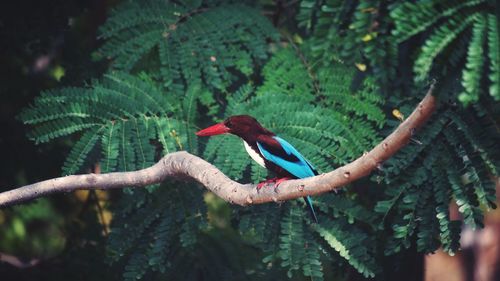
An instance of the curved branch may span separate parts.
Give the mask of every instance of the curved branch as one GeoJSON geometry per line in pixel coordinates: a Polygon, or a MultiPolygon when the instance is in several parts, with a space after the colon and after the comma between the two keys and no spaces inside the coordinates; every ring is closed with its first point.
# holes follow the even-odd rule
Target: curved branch
{"type": "Polygon", "coordinates": [[[305,179],[291,180],[283,182],[278,189],[264,188],[257,192],[255,184],[241,184],[230,179],[213,165],[198,157],[183,151],[168,154],[154,165],[148,168],[131,172],[119,172],[104,174],[96,174],[74,175],[47,180],[0,193],[0,207],[6,206],[26,201],[57,192],[67,192],[79,189],[104,189],[121,188],[133,186],[140,187],[162,182],[165,178],[180,176],[189,177],[197,181],[227,202],[244,206],[248,205],[289,200],[311,195],[316,195],[331,191],[346,185],[368,175],[375,169],[409,142],[416,129],[420,128],[430,117],[435,110],[436,100],[432,93],[435,85],[432,85],[427,94],[410,116],[399,125],[397,129],[371,150],[352,162],[336,169],[328,173],[305,179]]]}
{"type": "Polygon", "coordinates": [[[24,260],[18,257],[0,252],[0,265],[2,261],[3,262],[7,263],[15,267],[22,269],[32,267],[37,265],[42,261],[39,259],[24,260]]]}

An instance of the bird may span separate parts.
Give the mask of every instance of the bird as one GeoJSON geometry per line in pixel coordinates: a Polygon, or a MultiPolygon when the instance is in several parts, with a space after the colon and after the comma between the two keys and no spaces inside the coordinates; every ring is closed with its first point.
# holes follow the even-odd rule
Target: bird
{"type": "MultiPolygon", "coordinates": [[[[196,132],[196,136],[211,136],[225,134],[229,133],[237,136],[242,139],[246,151],[253,160],[258,164],[274,173],[277,177],[263,181],[256,186],[258,190],[270,183],[274,183],[276,188],[284,181],[291,179],[301,179],[318,175],[317,171],[311,163],[295,148],[288,142],[262,126],[254,117],[247,115],[234,115],[226,119],[222,122],[196,132]]],[[[318,222],[311,197],[303,197],[308,207],[315,222],[318,222]]]]}

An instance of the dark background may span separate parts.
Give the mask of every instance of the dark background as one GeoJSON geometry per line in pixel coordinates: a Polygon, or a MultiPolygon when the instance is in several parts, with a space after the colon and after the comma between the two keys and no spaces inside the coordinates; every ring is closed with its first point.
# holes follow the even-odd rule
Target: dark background
{"type": "MultiPolygon", "coordinates": [[[[78,1],[74,0],[22,1],[1,1],[0,6],[0,160],[0,192],[26,184],[60,176],[64,156],[71,145],[71,140],[57,140],[48,144],[35,145],[27,136],[28,128],[15,117],[44,90],[87,81],[92,77],[98,77],[106,65],[93,62],[90,54],[99,44],[96,33],[98,26],[104,22],[108,10],[116,1],[78,1]]],[[[97,197],[94,192],[76,195],[70,194],[55,195],[30,204],[0,210],[0,280],[120,280],[110,271],[95,269],[104,266],[103,228],[99,222],[96,209],[97,197]]]]}

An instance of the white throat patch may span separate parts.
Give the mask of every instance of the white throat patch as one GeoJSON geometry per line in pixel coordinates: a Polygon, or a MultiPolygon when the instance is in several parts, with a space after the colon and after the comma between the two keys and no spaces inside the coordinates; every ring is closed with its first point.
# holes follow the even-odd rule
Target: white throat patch
{"type": "Polygon", "coordinates": [[[265,168],[265,163],[263,158],[255,151],[254,151],[246,141],[243,141],[244,143],[245,148],[247,152],[253,160],[259,164],[261,166],[265,168]]]}

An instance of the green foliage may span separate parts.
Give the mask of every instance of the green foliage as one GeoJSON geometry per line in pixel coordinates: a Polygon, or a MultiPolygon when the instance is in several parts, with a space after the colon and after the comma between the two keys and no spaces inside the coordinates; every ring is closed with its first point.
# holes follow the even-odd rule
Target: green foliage
{"type": "Polygon", "coordinates": [[[186,148],[188,136],[193,133],[193,128],[186,122],[171,118],[172,113],[182,111],[179,105],[172,102],[172,98],[163,94],[147,77],[143,79],[120,73],[108,74],[100,81],[95,80],[88,86],[84,88],[65,88],[58,90],[44,92],[35,102],[34,106],[27,109],[20,115],[20,119],[26,124],[34,125],[34,128],[29,137],[37,142],[46,142],[55,138],[81,132],[81,138],[75,143],[66,160],[63,167],[63,174],[71,174],[87,170],[98,155],[97,151],[101,152],[100,164],[103,172],[136,170],[151,166],[155,161],[155,156],[158,152],[165,153],[186,148]],[[152,144],[150,140],[157,140],[160,145],[152,144]]]}
{"type": "Polygon", "coordinates": [[[306,0],[300,2],[300,10],[297,17],[300,26],[305,27],[311,34],[311,40],[316,58],[324,63],[328,64],[340,58],[350,65],[356,64],[361,71],[369,70],[378,82],[377,86],[385,92],[392,87],[390,83],[395,77],[396,55],[397,49],[389,37],[391,21],[387,14],[390,5],[397,1],[373,1],[361,0],[351,1],[329,0],[325,1],[315,0],[306,0]]]}
{"type": "Polygon", "coordinates": [[[393,86],[400,83],[404,84],[408,83],[405,76],[413,76],[404,68],[413,65],[415,83],[420,83],[435,77],[446,82],[456,79],[461,75],[461,83],[464,90],[456,95],[466,105],[477,101],[482,93],[488,93],[495,100],[499,100],[500,74],[498,67],[499,61],[498,19],[495,14],[496,6],[493,1],[482,0],[410,1],[331,1],[307,0],[300,3],[300,11],[297,16],[298,23],[311,33],[311,42],[314,42],[314,54],[324,63],[329,63],[340,57],[350,64],[355,64],[361,69],[368,68],[385,94],[392,94],[401,90],[393,86]],[[417,55],[413,62],[398,58],[398,51],[407,57],[411,51],[417,55]],[[396,77],[396,66],[400,73],[401,78],[396,77]],[[483,83],[487,83],[489,88],[480,87],[483,83]]]}
{"type": "MultiPolygon", "coordinates": [[[[372,178],[358,182],[355,189],[373,187],[364,194],[348,189],[337,194],[325,194],[313,198],[320,222],[314,223],[300,200],[241,208],[231,208],[223,204],[229,218],[216,218],[204,200],[204,192],[193,182],[170,181],[145,189],[126,189],[116,203],[112,229],[107,250],[110,262],[124,269],[123,280],[241,280],[299,278],[325,280],[333,273],[343,277],[350,268],[368,278],[384,274],[383,263],[412,248],[426,253],[442,248],[451,255],[458,250],[461,221],[450,219],[449,204],[455,202],[465,224],[475,228],[482,227],[484,210],[495,208],[495,186],[491,179],[499,176],[500,160],[498,121],[499,106],[490,100],[498,98],[499,81],[498,20],[491,12],[492,1],[336,1],[299,1],[300,11],[294,17],[305,32],[294,36],[299,44],[279,42],[278,32],[255,7],[223,1],[123,1],[100,29],[104,43],[95,55],[112,59],[111,72],[83,87],[44,91],[19,117],[32,128],[29,137],[39,144],[75,134],[76,140],[63,166],[63,174],[83,173],[98,162],[103,172],[136,170],[150,166],[163,155],[178,150],[186,150],[203,156],[231,178],[243,182],[257,182],[265,179],[268,173],[248,157],[240,140],[233,136],[218,136],[199,143],[194,131],[231,115],[246,114],[254,116],[267,128],[289,141],[323,173],[358,158],[392,132],[399,123],[387,114],[395,108],[408,115],[420,98],[422,82],[432,76],[444,77],[436,91],[441,99],[437,111],[425,127],[414,133],[412,142],[373,172],[372,178]],[[457,96],[470,107],[447,103],[449,97],[457,96]]],[[[297,26],[277,26],[286,33],[297,26]]]]}
{"type": "MultiPolygon", "coordinates": [[[[448,210],[449,201],[453,199],[457,204],[466,224],[474,228],[482,227],[483,213],[480,207],[495,208],[495,186],[488,175],[498,172],[498,163],[493,165],[494,160],[490,159],[485,152],[493,149],[492,144],[482,142],[480,135],[476,135],[464,121],[461,115],[474,120],[477,113],[463,111],[445,110],[435,115],[431,122],[415,136],[420,143],[408,145],[399,153],[384,164],[384,181],[387,186],[386,193],[390,199],[377,202],[376,211],[383,214],[386,221],[391,214],[396,218],[392,228],[393,233],[385,252],[391,254],[411,246],[413,234],[417,236],[417,246],[420,251],[434,252],[440,244],[448,253],[455,253],[459,246],[460,221],[450,221],[448,210]],[[425,206],[437,206],[431,208],[425,206]]],[[[491,138],[500,141],[499,132],[491,132],[491,138]]]]}
{"type": "Polygon", "coordinates": [[[207,225],[206,216],[207,210],[200,190],[192,190],[188,193],[183,191],[194,188],[178,182],[169,182],[153,193],[144,190],[136,191],[132,194],[124,196],[118,204],[126,210],[114,217],[114,227],[109,238],[108,252],[112,262],[120,261],[125,259],[125,270],[123,274],[124,280],[137,280],[153,274],[164,274],[173,269],[182,252],[189,251],[194,247],[199,246],[198,238],[201,230],[206,229],[207,225]]]}
{"type": "Polygon", "coordinates": [[[234,71],[247,76],[252,74],[256,64],[267,58],[267,39],[277,39],[277,34],[266,18],[262,17],[256,9],[240,4],[231,4],[223,3],[215,5],[209,1],[171,1],[150,0],[146,1],[127,1],[116,8],[100,30],[105,43],[96,53],[98,58],[113,58],[112,68],[121,70],[146,69],[156,75],[160,74],[163,86],[170,92],[185,93],[190,85],[202,84],[212,89],[223,90],[239,77],[234,71]]]}
{"type": "Polygon", "coordinates": [[[457,69],[462,69],[462,83],[463,89],[458,98],[466,105],[479,100],[480,94],[487,93],[497,102],[500,98],[498,90],[500,86],[499,82],[500,72],[498,68],[499,47],[498,32],[498,19],[495,13],[496,5],[494,1],[480,0],[448,0],[446,1],[430,1],[404,2],[396,4],[391,12],[391,17],[396,25],[392,35],[397,42],[404,42],[418,35],[425,40],[417,55],[414,65],[415,79],[421,81],[431,76],[445,77],[458,75],[453,72],[457,69]],[[484,83],[489,83],[489,90],[479,86],[484,83]],[[465,57],[465,63],[461,59],[465,57]],[[488,64],[488,68],[483,66],[488,64]]]}
{"type": "Polygon", "coordinates": [[[347,223],[342,219],[338,219],[334,221],[325,220],[325,222],[317,225],[313,225],[313,227],[318,234],[325,239],[328,245],[337,251],[340,256],[344,258],[355,268],[366,277],[374,277],[376,272],[376,262],[373,256],[373,240],[363,233],[357,228],[347,223]]]}
{"type": "Polygon", "coordinates": [[[500,94],[500,44],[497,42],[500,42],[499,33],[500,31],[498,25],[498,18],[493,15],[488,15],[487,19],[488,29],[488,55],[490,62],[489,66],[490,66],[489,78],[491,82],[489,90],[490,95],[494,97],[497,101],[500,94]]]}

